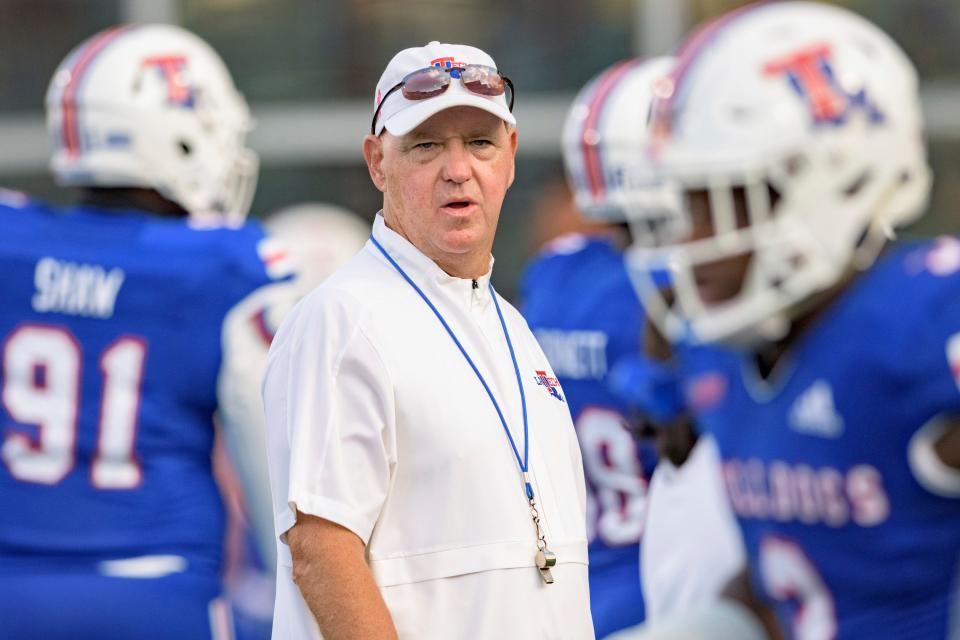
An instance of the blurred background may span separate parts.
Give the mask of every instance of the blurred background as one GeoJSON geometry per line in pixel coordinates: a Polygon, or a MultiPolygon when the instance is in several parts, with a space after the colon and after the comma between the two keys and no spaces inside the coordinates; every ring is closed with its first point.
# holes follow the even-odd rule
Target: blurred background
{"type": "MultiPolygon", "coordinates": [[[[473,44],[487,50],[517,87],[516,111],[520,136],[517,180],[506,200],[497,241],[495,282],[503,294],[513,296],[521,265],[551,233],[550,219],[565,202],[555,185],[562,171],[559,136],[565,111],[577,90],[600,69],[624,57],[671,52],[678,39],[697,23],[746,2],[731,0],[0,0],[0,185],[58,202],[65,196],[55,191],[46,169],[49,148],[42,115],[43,96],[52,71],[71,48],[96,31],[119,22],[170,22],[185,26],[210,42],[226,61],[259,123],[249,142],[262,158],[260,182],[251,216],[258,217],[289,204],[310,200],[335,203],[371,221],[381,200],[370,182],[360,154],[360,142],[369,127],[374,86],[385,64],[397,50],[435,40],[473,44]]],[[[907,232],[914,236],[956,231],[960,217],[960,44],[960,0],[845,0],[835,1],[872,19],[896,38],[919,67],[936,184],[931,213],[907,232]]]]}

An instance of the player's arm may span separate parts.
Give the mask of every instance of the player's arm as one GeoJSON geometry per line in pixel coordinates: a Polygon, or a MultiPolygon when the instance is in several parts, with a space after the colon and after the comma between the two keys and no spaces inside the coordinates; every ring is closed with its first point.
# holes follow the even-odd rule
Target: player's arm
{"type": "Polygon", "coordinates": [[[287,540],[292,554],[294,580],[317,621],[324,638],[331,640],[386,640],[398,637],[392,619],[365,559],[365,548],[362,540],[350,530],[327,520],[298,512],[296,524],[287,532],[287,540]]]}
{"type": "Polygon", "coordinates": [[[946,466],[960,474],[960,416],[951,416],[945,419],[944,432],[934,444],[934,450],[939,458],[946,466]]]}
{"type": "Polygon", "coordinates": [[[769,640],[784,640],[784,636],[779,627],[775,613],[768,605],[757,597],[750,584],[748,571],[745,566],[744,569],[732,578],[722,592],[722,598],[741,605],[759,622],[769,640]]]}
{"type": "Polygon", "coordinates": [[[614,394],[640,410],[648,424],[655,428],[658,451],[661,459],[667,459],[675,466],[680,467],[689,456],[697,440],[697,431],[685,407],[680,388],[680,381],[674,361],[673,348],[651,322],[647,320],[643,328],[643,356],[621,358],[613,367],[608,378],[609,387],[614,394]]]}
{"type": "MultiPolygon", "coordinates": [[[[689,412],[682,410],[681,395],[678,388],[679,382],[675,382],[672,394],[675,403],[673,412],[661,412],[657,432],[657,445],[661,457],[670,460],[677,468],[686,461],[698,439],[698,435],[689,412]]],[[[652,321],[647,320],[644,327],[643,342],[644,355],[653,361],[669,367],[674,358],[674,349],[652,321]]]]}
{"type": "Polygon", "coordinates": [[[922,413],[933,416],[911,436],[908,451],[909,464],[916,479],[930,492],[948,498],[960,498],[960,273],[951,273],[940,280],[942,290],[937,291],[936,306],[927,310],[907,341],[910,357],[905,364],[897,363],[894,381],[908,391],[922,413]]]}
{"type": "Polygon", "coordinates": [[[244,502],[261,559],[269,572],[274,572],[276,560],[276,542],[268,467],[264,449],[266,440],[264,412],[260,392],[260,386],[267,359],[272,327],[299,296],[299,290],[288,281],[261,287],[242,300],[226,315],[222,332],[222,359],[218,383],[218,415],[227,449],[243,490],[244,502]]]}
{"type": "Polygon", "coordinates": [[[960,498],[960,416],[952,412],[939,414],[918,430],[911,439],[908,452],[908,458],[915,477],[929,492],[948,498],[960,498]]]}

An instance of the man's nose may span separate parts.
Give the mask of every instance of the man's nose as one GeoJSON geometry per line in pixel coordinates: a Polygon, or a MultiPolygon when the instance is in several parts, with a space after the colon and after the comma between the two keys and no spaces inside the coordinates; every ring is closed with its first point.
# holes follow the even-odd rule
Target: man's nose
{"type": "Polygon", "coordinates": [[[464,143],[460,141],[455,141],[448,145],[445,151],[443,170],[443,179],[460,184],[466,182],[472,175],[472,157],[468,149],[464,143]]]}

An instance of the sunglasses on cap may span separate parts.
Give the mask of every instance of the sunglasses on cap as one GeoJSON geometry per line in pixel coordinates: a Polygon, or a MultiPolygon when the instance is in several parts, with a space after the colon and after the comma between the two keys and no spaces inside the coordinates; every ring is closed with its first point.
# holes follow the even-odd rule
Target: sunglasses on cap
{"type": "Polygon", "coordinates": [[[399,89],[406,100],[416,101],[432,98],[445,92],[454,78],[459,79],[464,88],[473,93],[484,96],[502,96],[509,86],[510,92],[508,109],[512,113],[514,102],[514,87],[512,81],[492,67],[475,64],[468,64],[462,67],[445,68],[432,66],[414,71],[406,76],[383,96],[374,113],[371,125],[371,134],[375,134],[377,121],[381,108],[389,96],[399,89]]]}

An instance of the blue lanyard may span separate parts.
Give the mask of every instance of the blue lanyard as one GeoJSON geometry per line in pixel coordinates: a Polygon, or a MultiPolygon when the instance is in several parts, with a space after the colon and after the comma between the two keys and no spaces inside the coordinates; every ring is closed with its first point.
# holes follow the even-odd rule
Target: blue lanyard
{"type": "Polygon", "coordinates": [[[418,294],[435,315],[472,369],[485,390],[499,418],[524,478],[525,489],[528,500],[534,500],[534,493],[528,474],[528,455],[529,451],[528,420],[525,396],[517,362],[512,344],[492,283],[488,283],[489,290],[494,303],[510,354],[516,377],[521,399],[523,418],[524,451],[521,457],[500,407],[492,391],[479,370],[439,311],[424,293],[382,246],[371,234],[370,240],[395,269],[418,294]]]}

